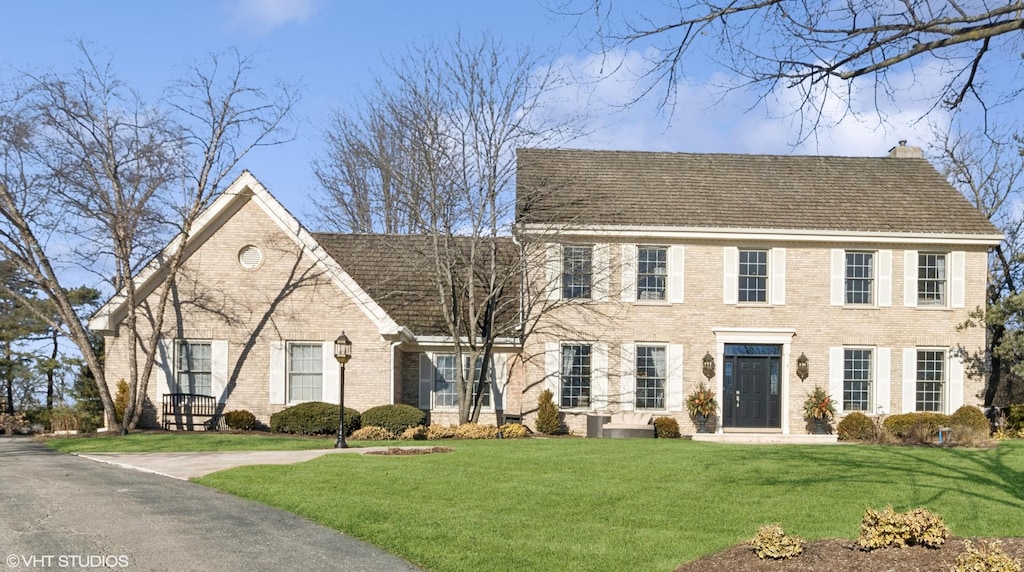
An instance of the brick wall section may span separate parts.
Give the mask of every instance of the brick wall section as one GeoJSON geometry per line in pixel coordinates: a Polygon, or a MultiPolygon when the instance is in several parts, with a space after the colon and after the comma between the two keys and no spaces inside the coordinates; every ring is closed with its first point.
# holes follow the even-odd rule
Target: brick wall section
{"type": "MultiPolygon", "coordinates": [[[[191,254],[177,283],[177,304],[168,308],[164,331],[165,339],[228,340],[228,396],[225,410],[248,409],[264,422],[285,406],[269,404],[270,343],[276,341],[332,341],[344,330],[353,343],[353,357],[346,367],[345,405],[360,410],[391,402],[393,380],[391,370],[390,344],[382,338],[376,324],[321,270],[307,254],[250,200],[245,202],[197,251],[191,254]],[[264,252],[263,265],[252,271],[241,268],[237,253],[247,245],[255,245],[264,252]]],[[[119,378],[128,378],[126,346],[122,338],[107,336],[106,374],[112,388],[119,378]]],[[[156,405],[161,402],[155,382],[149,383],[147,394],[156,405]]],[[[146,421],[156,420],[151,413],[146,421]]],[[[155,293],[147,301],[156,301],[155,293]]]]}
{"type": "MultiPolygon", "coordinates": [[[[621,302],[621,244],[610,245],[609,301],[560,307],[543,318],[541,332],[529,338],[522,352],[527,364],[520,385],[510,391],[509,400],[516,399],[527,415],[528,425],[533,423],[537,397],[544,388],[544,343],[566,340],[607,341],[609,360],[608,393],[613,396],[619,391],[620,344],[645,341],[678,344],[683,346],[683,396],[688,396],[702,379],[700,362],[706,351],[716,354],[715,328],[788,328],[797,331],[792,340],[789,378],[782,380],[784,397],[788,398],[788,420],[791,433],[805,433],[801,404],[815,384],[829,387],[829,346],[855,345],[892,348],[890,411],[902,411],[903,349],[925,346],[978,350],[984,347],[984,330],[975,328],[957,332],[957,325],[965,321],[972,309],[984,306],[987,274],[986,247],[932,245],[771,243],[734,243],[706,241],[685,243],[685,300],[682,304],[621,302]],[[787,247],[785,306],[723,304],[723,250],[727,245],[748,248],[787,247]],[[858,308],[830,306],[830,251],[833,247],[855,250],[892,249],[892,307],[858,308]],[[904,249],[939,252],[966,249],[965,308],[904,308],[904,249]],[[796,358],[803,352],[810,360],[810,377],[803,383],[795,376],[796,358]],[[567,333],[554,334],[562,326],[567,333]]],[[[964,375],[964,404],[980,405],[984,379],[964,375]]],[[[567,412],[567,424],[575,433],[585,433],[585,412],[567,412]]],[[[657,413],[677,417],[684,432],[695,430],[686,412],[657,413]]],[[[649,244],[667,245],[662,239],[649,244]]]]}

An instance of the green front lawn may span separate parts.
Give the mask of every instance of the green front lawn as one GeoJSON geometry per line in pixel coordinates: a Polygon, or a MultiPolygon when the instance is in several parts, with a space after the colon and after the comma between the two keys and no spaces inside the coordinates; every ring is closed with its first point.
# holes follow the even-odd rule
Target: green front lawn
{"type": "Polygon", "coordinates": [[[302,437],[275,435],[266,433],[235,434],[212,431],[210,432],[172,432],[132,433],[123,437],[118,435],[100,435],[78,436],[63,438],[48,438],[45,444],[59,451],[71,453],[92,453],[179,452],[289,450],[323,449],[333,447],[335,441],[334,437],[302,437]]]}
{"type": "Polygon", "coordinates": [[[923,505],[944,517],[956,536],[1024,536],[1024,441],[1004,442],[994,450],[976,450],[867,446],[737,446],[674,440],[533,439],[529,440],[441,442],[455,448],[455,453],[393,457],[334,455],[290,466],[243,467],[197,479],[200,483],[287,510],[365,540],[433,570],[670,570],[679,564],[749,539],[759,525],[778,521],[789,533],[812,539],[827,537],[855,538],[865,508],[892,505],[899,511],[923,505]]]}

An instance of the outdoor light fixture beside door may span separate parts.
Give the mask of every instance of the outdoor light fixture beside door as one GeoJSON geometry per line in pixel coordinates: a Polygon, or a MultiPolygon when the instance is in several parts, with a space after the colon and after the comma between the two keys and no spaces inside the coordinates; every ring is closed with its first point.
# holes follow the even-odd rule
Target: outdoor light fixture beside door
{"type": "Polygon", "coordinates": [[[714,357],[709,353],[711,352],[707,352],[703,358],[702,363],[702,367],[703,375],[707,378],[709,382],[715,376],[716,370],[716,365],[714,357]]]}
{"type": "Polygon", "coordinates": [[[801,381],[801,382],[805,381],[809,374],[809,361],[805,354],[802,352],[800,356],[797,359],[796,374],[801,381]]]}
{"type": "Polygon", "coordinates": [[[345,438],[344,419],[344,395],[345,373],[345,365],[352,355],[352,343],[343,331],[341,335],[334,341],[334,356],[340,365],[339,394],[339,423],[337,440],[334,448],[348,448],[345,438]]]}

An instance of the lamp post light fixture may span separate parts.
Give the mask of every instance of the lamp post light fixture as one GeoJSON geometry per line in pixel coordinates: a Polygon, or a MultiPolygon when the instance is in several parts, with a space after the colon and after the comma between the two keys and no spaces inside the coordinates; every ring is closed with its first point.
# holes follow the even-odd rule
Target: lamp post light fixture
{"type": "Polygon", "coordinates": [[[345,438],[344,417],[344,395],[345,373],[345,365],[351,357],[352,353],[352,341],[343,333],[334,341],[334,356],[340,365],[339,392],[339,424],[337,438],[334,448],[348,448],[345,438]]]}
{"type": "Polygon", "coordinates": [[[800,356],[797,359],[797,363],[796,374],[802,383],[809,375],[809,361],[805,354],[802,352],[800,356]]]}
{"type": "Polygon", "coordinates": [[[716,372],[716,365],[714,357],[709,353],[711,352],[707,352],[703,358],[702,363],[702,368],[703,374],[707,379],[710,383],[711,378],[715,376],[716,372]]]}

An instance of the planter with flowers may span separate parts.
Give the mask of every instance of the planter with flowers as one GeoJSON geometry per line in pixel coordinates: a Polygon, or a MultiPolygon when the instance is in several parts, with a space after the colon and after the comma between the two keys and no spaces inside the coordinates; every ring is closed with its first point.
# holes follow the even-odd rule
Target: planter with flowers
{"type": "Polygon", "coordinates": [[[825,389],[816,385],[812,392],[808,394],[807,398],[804,403],[804,407],[805,417],[811,424],[813,434],[827,434],[830,430],[830,422],[834,417],[836,413],[834,401],[825,389]]]}
{"type": "Polygon", "coordinates": [[[686,401],[687,408],[690,416],[696,421],[698,433],[709,433],[710,431],[707,425],[709,418],[717,414],[718,410],[718,406],[713,391],[702,381],[693,393],[690,394],[686,401]]]}

